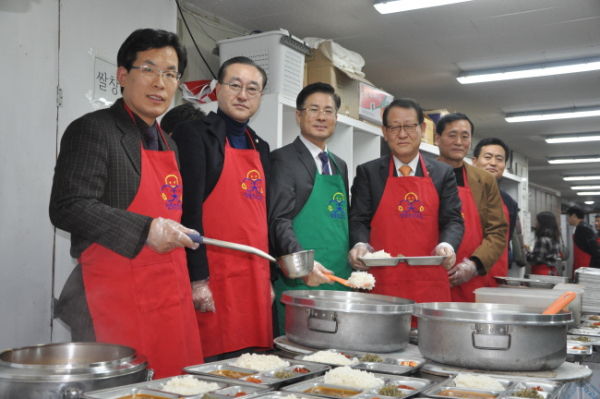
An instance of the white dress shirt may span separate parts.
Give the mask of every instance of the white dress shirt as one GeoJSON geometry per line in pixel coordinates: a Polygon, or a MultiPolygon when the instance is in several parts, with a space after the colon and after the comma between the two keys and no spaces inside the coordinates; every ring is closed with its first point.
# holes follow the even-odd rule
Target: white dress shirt
{"type": "MultiPolygon", "coordinates": [[[[304,136],[300,135],[300,139],[308,149],[312,156],[315,162],[320,175],[323,171],[323,165],[320,158],[319,159],[319,154],[324,151],[327,152],[327,145],[323,151],[322,149],[305,138],[304,136]]],[[[333,175],[333,168],[332,170],[331,160],[328,158],[329,169],[333,175]]]]}
{"type": "Polygon", "coordinates": [[[402,177],[402,176],[399,171],[400,167],[405,165],[410,166],[412,170],[411,171],[409,175],[410,176],[415,176],[419,161],[419,154],[417,154],[417,156],[411,161],[407,164],[406,164],[402,162],[394,156],[393,155],[394,164],[396,169],[397,175],[398,176],[402,177]]]}

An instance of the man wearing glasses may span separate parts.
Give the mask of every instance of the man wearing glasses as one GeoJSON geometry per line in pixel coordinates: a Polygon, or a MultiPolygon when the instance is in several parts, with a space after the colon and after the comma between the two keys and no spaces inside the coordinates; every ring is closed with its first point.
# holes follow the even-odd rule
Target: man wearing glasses
{"type": "Polygon", "coordinates": [[[469,150],[474,127],[471,121],[465,114],[453,113],[444,116],[438,122],[436,127],[435,142],[441,152],[438,160],[451,166],[454,172],[462,205],[461,212],[464,220],[465,232],[457,254],[458,263],[449,271],[452,298],[453,302],[475,302],[474,289],[494,285],[489,280],[491,276],[486,275],[494,266],[494,275],[506,277],[508,269],[507,256],[500,258],[507,249],[508,225],[508,211],[504,212],[501,194],[495,178],[491,174],[463,161],[469,150]]]}
{"type": "Polygon", "coordinates": [[[270,243],[277,257],[309,249],[315,250],[314,272],[304,281],[285,278],[281,272],[274,284],[279,324],[279,334],[284,335],[285,306],[280,302],[282,292],[290,290],[323,289],[349,290],[345,286],[318,285],[331,282],[323,273],[332,272],[337,276],[347,279],[352,271],[345,260],[349,245],[347,208],[348,200],[348,172],[346,163],[327,149],[327,141],[334,133],[340,101],[331,85],[324,83],[314,83],[305,87],[299,94],[296,101],[296,119],[301,132],[294,142],[271,153],[271,174],[268,186],[268,207],[270,243]]]}
{"type": "Polygon", "coordinates": [[[202,363],[202,350],[198,328],[195,322],[191,287],[187,271],[184,247],[195,249],[197,245],[185,234],[194,232],[180,224],[182,209],[182,189],[175,143],[163,132],[156,121],[169,107],[187,62],[186,51],[174,33],[151,29],[141,29],[133,32],[122,45],[117,56],[117,76],[123,96],[112,107],[87,114],[71,123],[63,136],[55,172],[50,204],[50,218],[55,226],[71,233],[71,254],[79,263],[67,281],[54,313],[70,326],[73,341],[95,341],[129,346],[146,355],[157,378],[179,375],[182,367],[202,363]]]}
{"type": "MultiPolygon", "coordinates": [[[[182,222],[207,237],[251,246],[268,252],[268,243],[265,183],[268,179],[269,163],[269,144],[258,136],[248,125],[249,120],[258,110],[267,78],[265,71],[247,57],[235,57],[224,62],[220,68],[216,88],[218,110],[210,113],[202,120],[184,122],[177,125],[172,136],[179,146],[183,181],[186,187],[182,222]]],[[[187,251],[189,273],[192,282],[197,321],[200,329],[204,354],[208,361],[238,356],[243,351],[250,351],[254,348],[270,348],[273,342],[271,303],[274,296],[271,286],[269,262],[255,255],[223,248],[201,245],[197,251],[187,251]]]]}
{"type": "Polygon", "coordinates": [[[373,292],[410,299],[419,302],[450,302],[450,287],[447,270],[455,264],[455,252],[461,241],[464,229],[460,211],[461,205],[452,168],[440,162],[423,157],[419,152],[422,132],[425,128],[423,112],[419,104],[411,99],[396,99],[384,110],[382,132],[392,154],[358,166],[352,189],[352,198],[349,224],[351,249],[348,255],[348,260],[352,267],[359,270],[369,269],[359,259],[371,251],[385,251],[393,257],[397,255],[415,257],[435,255],[445,257],[441,263],[427,266],[411,266],[401,263],[394,267],[374,267],[369,270],[375,277],[377,282],[373,292]]]}

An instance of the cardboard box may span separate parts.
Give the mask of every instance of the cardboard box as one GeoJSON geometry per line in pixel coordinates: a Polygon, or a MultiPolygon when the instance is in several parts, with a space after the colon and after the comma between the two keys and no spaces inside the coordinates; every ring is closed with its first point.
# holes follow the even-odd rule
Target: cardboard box
{"type": "Polygon", "coordinates": [[[423,132],[421,141],[428,144],[435,145],[434,141],[435,125],[434,121],[426,114],[424,116],[424,122],[426,123],[426,127],[424,132],[423,132]]]}
{"type": "Polygon", "coordinates": [[[424,111],[425,114],[430,117],[436,125],[440,118],[447,114],[456,112],[455,110],[451,108],[446,108],[448,109],[441,109],[424,111]]]}
{"type": "Polygon", "coordinates": [[[360,89],[359,98],[359,118],[380,126],[382,125],[382,117],[385,107],[393,101],[394,97],[390,94],[376,88],[361,82],[359,84],[360,89]]]}

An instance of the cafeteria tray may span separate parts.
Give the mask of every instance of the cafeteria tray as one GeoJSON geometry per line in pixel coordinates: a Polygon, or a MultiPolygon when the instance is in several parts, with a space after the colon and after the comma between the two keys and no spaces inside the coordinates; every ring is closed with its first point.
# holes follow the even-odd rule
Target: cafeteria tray
{"type": "Polygon", "coordinates": [[[387,374],[369,373],[383,380],[382,384],[374,388],[368,389],[361,389],[348,386],[329,384],[324,383],[324,376],[308,380],[282,388],[283,391],[303,395],[307,393],[317,396],[330,398],[349,397],[360,399],[389,398],[389,397],[378,393],[380,388],[386,385],[403,385],[415,388],[411,389],[400,388],[400,391],[404,394],[403,398],[412,397],[431,387],[435,383],[428,379],[400,376],[394,376],[387,374]],[[339,391],[332,394],[309,392],[305,391],[315,390],[321,388],[339,391]],[[341,396],[340,390],[348,391],[347,395],[341,396]],[[350,393],[355,392],[355,394],[350,393]]]}
{"type": "Polygon", "coordinates": [[[294,359],[301,361],[307,361],[322,364],[324,364],[335,367],[344,366],[348,366],[350,367],[360,362],[360,358],[364,356],[366,352],[349,351],[345,350],[329,349],[325,349],[323,350],[311,352],[310,354],[303,354],[295,356],[294,359]],[[313,355],[320,352],[329,352],[342,355],[350,360],[357,359],[353,364],[348,364],[348,365],[333,363],[321,362],[313,360],[305,360],[305,357],[313,355]]]}
{"type": "Polygon", "coordinates": [[[267,386],[277,389],[283,385],[287,385],[307,379],[315,377],[329,370],[330,366],[321,363],[284,359],[290,363],[290,366],[268,371],[262,371],[237,367],[232,365],[238,358],[232,358],[226,360],[186,367],[183,369],[186,373],[200,375],[210,376],[222,380],[228,381],[235,380],[267,386]],[[217,375],[213,373],[224,370],[232,371],[247,374],[237,379],[225,376],[217,375]],[[274,374],[280,371],[290,371],[294,373],[294,377],[280,379],[275,377],[274,374]],[[305,373],[292,371],[297,367],[302,367],[310,371],[305,373]],[[256,382],[248,381],[249,378],[257,379],[262,382],[256,382]]]}
{"type": "Polygon", "coordinates": [[[594,314],[586,314],[581,316],[581,320],[585,322],[592,322],[592,323],[596,322],[600,322],[600,315],[594,314]]]}
{"type": "MultiPolygon", "coordinates": [[[[290,395],[291,394],[287,392],[275,391],[270,391],[253,397],[253,399],[281,399],[285,397],[290,395]]],[[[322,399],[322,397],[321,396],[317,396],[305,394],[302,394],[302,397],[297,399],[322,399]]]]}
{"type": "Polygon", "coordinates": [[[412,257],[407,257],[401,256],[403,257],[372,258],[359,257],[358,259],[362,261],[367,267],[386,266],[397,266],[399,262],[403,262],[410,266],[424,266],[441,265],[446,256],[434,256],[412,257]]]}
{"type": "Polygon", "coordinates": [[[555,284],[564,283],[571,283],[572,281],[569,277],[557,276],[544,275],[532,274],[526,274],[525,277],[527,279],[539,280],[539,281],[555,283],[555,284]]]}
{"type": "MultiPolygon", "coordinates": [[[[430,397],[443,399],[454,398],[463,398],[467,395],[472,399],[502,399],[511,398],[520,399],[514,394],[520,390],[528,388],[530,389],[539,387],[543,390],[538,393],[545,399],[558,399],[563,388],[564,384],[560,382],[553,382],[545,380],[540,380],[530,379],[522,380],[506,378],[493,378],[497,381],[504,387],[504,391],[456,387],[454,383],[454,376],[446,380],[439,383],[423,392],[423,394],[430,397]],[[454,395],[450,394],[441,394],[445,391],[453,391],[459,393],[454,395]],[[463,397],[459,392],[467,394],[463,397]]],[[[471,375],[478,376],[476,374],[471,375]]]]}
{"type": "Polygon", "coordinates": [[[538,280],[526,278],[504,277],[498,276],[494,276],[495,281],[500,285],[508,286],[513,287],[521,287],[537,288],[550,289],[554,287],[557,283],[538,280]]]}
{"type": "Polygon", "coordinates": [[[258,394],[271,390],[273,388],[263,385],[229,380],[228,382],[215,377],[191,376],[200,381],[215,383],[219,384],[219,388],[202,394],[188,395],[174,394],[161,390],[162,386],[168,382],[172,377],[117,387],[94,391],[87,392],[81,397],[87,399],[117,399],[130,396],[146,394],[147,395],[152,395],[158,398],[184,398],[199,399],[206,394],[215,399],[222,399],[233,398],[242,391],[247,395],[241,395],[237,398],[250,398],[258,394]]]}
{"type": "Polygon", "coordinates": [[[592,355],[592,346],[577,342],[573,343],[567,342],[567,356],[566,361],[573,362],[579,362],[583,361],[586,356],[592,355]],[[574,349],[576,348],[583,348],[581,349],[574,349]]]}
{"type": "Polygon", "coordinates": [[[567,337],[567,343],[571,343],[576,344],[574,343],[585,345],[600,346],[600,337],[588,336],[580,335],[568,334],[567,337]],[[586,339],[585,341],[576,339],[578,338],[582,338],[586,339]]]}

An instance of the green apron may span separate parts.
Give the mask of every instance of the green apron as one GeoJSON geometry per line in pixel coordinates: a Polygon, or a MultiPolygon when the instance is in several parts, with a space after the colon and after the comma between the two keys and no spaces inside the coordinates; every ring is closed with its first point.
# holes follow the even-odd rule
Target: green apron
{"type": "MultiPolygon", "coordinates": [[[[337,164],[333,161],[338,173],[337,175],[322,175],[317,172],[312,192],[305,206],[293,220],[293,227],[296,237],[304,250],[315,249],[315,260],[330,270],[337,276],[346,279],[351,275],[351,269],[347,262],[347,256],[349,249],[349,235],[346,190],[337,164]]],[[[281,303],[282,292],[289,290],[330,290],[349,291],[350,289],[338,283],[333,285],[323,284],[317,287],[311,287],[303,283],[302,279],[287,279],[279,270],[279,277],[274,284],[278,314],[279,330],[280,334],[284,336],[285,305],[281,303]]]]}

